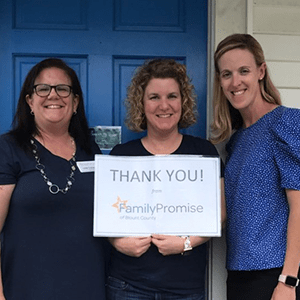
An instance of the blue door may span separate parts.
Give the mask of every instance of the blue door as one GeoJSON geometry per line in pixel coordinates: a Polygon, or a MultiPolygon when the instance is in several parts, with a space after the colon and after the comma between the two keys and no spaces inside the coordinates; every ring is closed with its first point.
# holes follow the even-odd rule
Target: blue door
{"type": "Polygon", "coordinates": [[[122,126],[122,142],[138,137],[137,133],[132,133],[123,126],[125,113],[123,103],[126,93],[126,88],[136,67],[143,63],[145,59],[160,57],[171,57],[187,65],[188,73],[195,87],[198,98],[199,119],[197,124],[184,132],[205,138],[206,130],[206,83],[207,61],[207,0],[53,0],[49,1],[37,0],[0,0],[0,84],[1,90],[0,133],[6,132],[11,126],[22,83],[29,69],[39,61],[47,57],[61,57],[74,68],[79,76],[84,92],[86,110],[90,126],[122,126]]]}

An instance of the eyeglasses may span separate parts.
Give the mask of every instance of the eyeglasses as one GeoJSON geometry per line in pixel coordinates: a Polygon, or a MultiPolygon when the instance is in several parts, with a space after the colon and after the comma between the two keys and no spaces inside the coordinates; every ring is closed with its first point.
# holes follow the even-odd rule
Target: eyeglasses
{"type": "Polygon", "coordinates": [[[58,96],[63,97],[63,98],[67,97],[71,94],[72,88],[72,87],[68,85],[60,84],[55,86],[51,86],[47,84],[36,84],[38,85],[34,85],[33,88],[38,96],[43,97],[49,96],[52,90],[52,88],[54,88],[58,96]]]}

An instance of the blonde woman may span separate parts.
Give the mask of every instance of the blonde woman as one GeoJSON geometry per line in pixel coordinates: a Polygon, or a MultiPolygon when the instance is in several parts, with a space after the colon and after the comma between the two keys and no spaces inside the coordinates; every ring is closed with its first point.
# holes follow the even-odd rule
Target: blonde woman
{"type": "Polygon", "coordinates": [[[291,300],[300,299],[300,292],[296,293],[300,256],[300,141],[300,110],[282,106],[279,94],[271,81],[261,45],[249,34],[234,34],[220,42],[215,53],[214,111],[213,134],[213,142],[217,143],[231,138],[226,147],[228,153],[225,169],[225,191],[227,210],[227,267],[228,271],[227,288],[227,300],[291,300]]]}

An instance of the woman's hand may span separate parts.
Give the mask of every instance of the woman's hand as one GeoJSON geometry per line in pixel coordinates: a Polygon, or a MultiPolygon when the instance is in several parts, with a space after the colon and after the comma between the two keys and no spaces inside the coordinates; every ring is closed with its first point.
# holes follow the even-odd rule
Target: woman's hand
{"type": "Polygon", "coordinates": [[[164,256],[169,255],[182,253],[184,248],[184,239],[178,236],[162,235],[157,234],[153,234],[152,237],[152,243],[157,247],[159,252],[164,256]]]}
{"type": "MultiPolygon", "coordinates": [[[[161,235],[157,234],[153,234],[152,237],[152,243],[157,247],[159,252],[164,256],[168,255],[179,254],[183,252],[184,250],[184,240],[183,238],[179,236],[161,235]]],[[[190,236],[190,241],[193,248],[198,246],[207,242],[210,238],[208,237],[190,236]]]]}
{"type": "MultiPolygon", "coordinates": [[[[282,274],[287,274],[291,276],[297,277],[298,272],[299,268],[300,254],[300,235],[299,231],[300,223],[300,191],[296,190],[286,189],[286,193],[290,209],[289,216],[287,232],[287,248],[286,252],[284,265],[282,270],[282,274]]],[[[296,300],[296,292],[294,287],[290,287],[279,281],[273,293],[271,300],[296,300]]]]}
{"type": "Polygon", "coordinates": [[[296,300],[296,289],[288,286],[283,283],[279,282],[273,293],[271,300],[296,300]]]}
{"type": "Polygon", "coordinates": [[[151,238],[150,236],[148,237],[131,237],[113,238],[109,238],[110,243],[112,244],[114,248],[120,252],[126,255],[134,257],[139,257],[145,253],[149,248],[151,245],[151,238]]]}

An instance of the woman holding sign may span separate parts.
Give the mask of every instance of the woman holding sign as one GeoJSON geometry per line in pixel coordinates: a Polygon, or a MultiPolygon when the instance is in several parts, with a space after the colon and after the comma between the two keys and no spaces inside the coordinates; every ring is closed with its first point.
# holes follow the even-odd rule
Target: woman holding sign
{"type": "Polygon", "coordinates": [[[225,175],[225,187],[227,207],[227,267],[228,271],[227,290],[229,300],[252,299],[271,300],[291,300],[300,299],[299,290],[296,299],[296,290],[300,256],[300,110],[282,106],[279,93],[272,83],[268,71],[261,46],[252,36],[245,34],[236,34],[226,38],[219,44],[215,53],[214,120],[214,142],[220,142],[232,136],[227,146],[228,156],[226,160],[225,175]],[[231,136],[233,130],[237,131],[231,136]]]}
{"type": "MultiPolygon", "coordinates": [[[[172,60],[157,59],[146,63],[138,69],[129,86],[127,98],[127,124],[130,129],[139,132],[147,130],[147,134],[144,138],[136,140],[117,146],[112,150],[111,155],[142,156],[165,154],[219,155],[214,146],[206,140],[179,133],[179,128],[185,128],[195,123],[196,104],[192,86],[186,73],[186,67],[172,60]]],[[[194,236],[180,236],[153,235],[148,237],[109,238],[113,247],[108,282],[108,300],[149,299],[186,299],[203,300],[205,294],[206,242],[210,239],[194,236]]]]}

